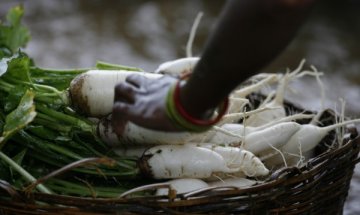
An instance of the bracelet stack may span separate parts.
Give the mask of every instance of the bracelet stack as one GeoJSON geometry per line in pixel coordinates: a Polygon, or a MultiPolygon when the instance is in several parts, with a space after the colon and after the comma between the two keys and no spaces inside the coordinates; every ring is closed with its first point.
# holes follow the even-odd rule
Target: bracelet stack
{"type": "Polygon", "coordinates": [[[211,128],[215,124],[220,121],[223,116],[226,113],[229,103],[228,97],[221,103],[217,109],[217,112],[214,116],[207,120],[201,119],[196,118],[187,113],[183,106],[181,105],[180,98],[180,85],[183,80],[179,80],[171,87],[168,93],[166,100],[166,109],[168,117],[173,121],[174,125],[183,130],[194,132],[202,132],[207,130],[211,128]]]}

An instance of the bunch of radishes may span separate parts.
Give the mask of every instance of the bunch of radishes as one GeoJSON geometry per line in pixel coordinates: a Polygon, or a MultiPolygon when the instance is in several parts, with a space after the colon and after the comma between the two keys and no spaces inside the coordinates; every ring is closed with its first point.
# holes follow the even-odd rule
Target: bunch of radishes
{"type": "MultiPolygon", "coordinates": [[[[226,181],[235,186],[247,186],[256,183],[245,178],[261,179],[270,174],[269,170],[284,166],[298,165],[305,162],[313,156],[314,148],[330,131],[347,124],[360,122],[358,119],[339,123],[325,127],[320,127],[316,124],[320,115],[297,113],[287,116],[283,105],[284,95],[290,81],[305,75],[314,75],[321,84],[319,77],[321,74],[316,71],[302,71],[304,60],[296,70],[283,74],[260,74],[250,78],[251,84],[240,87],[230,95],[230,107],[228,112],[218,124],[211,129],[202,133],[180,132],[161,132],[137,126],[131,122],[127,122],[121,135],[116,135],[110,124],[115,84],[124,81],[127,75],[133,73],[128,71],[89,71],[80,75],[72,81],[70,90],[73,106],[90,117],[99,118],[97,132],[101,139],[111,145],[120,154],[126,156],[137,156],[139,160],[139,168],[144,175],[157,179],[175,179],[176,186],[189,190],[186,185],[177,186],[181,183],[197,185],[198,189],[209,185],[198,180],[212,181],[211,185],[219,185],[213,181],[219,179],[224,186],[226,181]],[[278,83],[276,93],[270,93],[258,107],[250,111],[245,111],[249,104],[247,97],[252,93],[257,93],[264,88],[278,83]],[[299,124],[294,120],[312,118],[311,123],[307,124],[299,124]]],[[[165,75],[179,75],[184,72],[190,72],[199,58],[185,58],[161,64],[155,73],[135,72],[150,78],[159,78],[165,75]]]]}

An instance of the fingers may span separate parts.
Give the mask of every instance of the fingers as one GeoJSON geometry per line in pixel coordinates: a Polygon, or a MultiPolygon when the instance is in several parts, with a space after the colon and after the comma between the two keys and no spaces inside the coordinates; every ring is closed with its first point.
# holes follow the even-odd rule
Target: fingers
{"type": "Polygon", "coordinates": [[[125,82],[121,83],[120,83],[115,86],[115,91],[114,100],[115,102],[118,101],[126,102],[132,104],[133,104],[135,99],[134,98],[136,91],[137,93],[137,88],[134,86],[125,82]]]}
{"type": "Polygon", "coordinates": [[[127,122],[126,116],[129,109],[129,106],[125,103],[120,102],[116,102],[113,107],[113,110],[111,119],[111,123],[115,133],[119,135],[122,135],[123,132],[126,124],[127,122]]]}
{"type": "Polygon", "coordinates": [[[129,104],[123,102],[119,102],[119,101],[114,103],[112,113],[112,117],[113,121],[121,120],[125,120],[126,119],[129,112],[130,108],[129,104]]]}
{"type": "Polygon", "coordinates": [[[131,121],[136,121],[142,116],[137,113],[137,109],[134,105],[119,101],[114,103],[112,113],[112,120],[113,126],[119,128],[119,127],[123,127],[124,122],[131,121]]]}
{"type": "Polygon", "coordinates": [[[145,86],[148,82],[149,78],[146,77],[142,75],[132,74],[128,76],[127,77],[125,81],[126,81],[126,82],[131,84],[138,88],[142,88],[140,87],[145,86]]]}

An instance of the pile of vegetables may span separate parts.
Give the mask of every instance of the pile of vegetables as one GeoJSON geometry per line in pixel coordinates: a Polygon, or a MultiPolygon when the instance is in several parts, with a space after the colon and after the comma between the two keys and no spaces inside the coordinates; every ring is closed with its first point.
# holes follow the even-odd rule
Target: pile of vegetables
{"type": "MultiPolygon", "coordinates": [[[[192,70],[198,60],[195,56],[164,63],[153,73],[145,72],[138,68],[99,62],[92,68],[62,70],[41,68],[25,53],[21,50],[31,38],[28,30],[21,23],[23,8],[19,6],[10,9],[6,17],[6,21],[0,24],[0,179],[2,183],[20,190],[77,196],[110,197],[124,196],[133,191],[146,190],[140,188],[152,186],[157,187],[156,195],[167,195],[167,189],[163,188],[165,184],[180,193],[211,186],[223,186],[227,185],[243,187],[261,183],[274,171],[285,166],[304,165],[308,159],[314,157],[314,149],[329,132],[360,120],[343,121],[324,127],[318,124],[321,111],[317,114],[308,114],[296,112],[287,115],[284,106],[284,94],[290,81],[309,75],[313,76],[321,83],[319,78],[321,74],[314,67],[312,71],[303,71],[304,60],[294,71],[283,74],[260,74],[253,77],[230,95],[230,107],[228,112],[218,124],[208,131],[201,133],[156,131],[140,127],[127,121],[121,134],[116,135],[111,126],[111,114],[115,84],[124,80],[128,74],[136,73],[151,78],[159,78],[165,75],[178,75],[192,70]],[[269,86],[276,86],[276,92],[267,94],[260,105],[254,105],[249,98],[250,94],[257,93],[269,86]],[[309,123],[301,125],[297,120],[308,119],[309,123]]],[[[136,193],[143,196],[155,194],[149,191],[144,191],[136,193]]],[[[342,128],[335,131],[342,137],[343,133],[342,128]]]]}

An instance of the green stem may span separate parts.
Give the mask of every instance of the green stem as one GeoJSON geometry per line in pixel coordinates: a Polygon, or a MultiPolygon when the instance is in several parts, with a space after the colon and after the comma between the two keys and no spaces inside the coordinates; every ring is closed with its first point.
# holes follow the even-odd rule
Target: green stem
{"type": "Polygon", "coordinates": [[[101,61],[97,61],[96,66],[97,69],[110,70],[119,70],[136,71],[143,71],[142,69],[134,67],[125,66],[123,65],[113,64],[101,61]]]}
{"type": "Polygon", "coordinates": [[[37,115],[35,119],[41,119],[46,120],[50,122],[57,122],[55,123],[59,122],[53,118],[48,116],[48,115],[38,112],[37,111],[37,115]]]}
{"type": "Polygon", "coordinates": [[[65,148],[61,147],[60,146],[49,143],[48,145],[47,143],[47,147],[51,149],[56,152],[60,153],[68,157],[72,158],[76,160],[80,160],[84,158],[79,155],[70,151],[65,148]]]}
{"type": "MultiPolygon", "coordinates": [[[[125,172],[120,169],[110,170],[101,168],[100,170],[105,175],[101,175],[97,169],[76,168],[71,170],[73,172],[96,176],[115,177],[123,177],[128,179],[130,178],[134,178],[139,175],[139,171],[136,167],[131,168],[133,169],[127,170],[125,172]]],[[[52,158],[48,158],[47,156],[40,152],[37,152],[33,151],[33,157],[40,161],[41,161],[59,168],[69,163],[73,162],[75,161],[69,161],[61,163],[57,161],[52,158]]]]}
{"type": "Polygon", "coordinates": [[[122,188],[118,188],[110,187],[112,188],[102,187],[97,187],[91,186],[91,187],[67,181],[56,179],[50,179],[46,184],[54,190],[70,195],[74,194],[80,196],[91,196],[93,190],[96,197],[116,197],[120,194],[128,190],[126,187],[122,188]]]}
{"type": "MultiPolygon", "coordinates": [[[[84,174],[97,176],[114,177],[123,177],[128,179],[137,177],[139,174],[139,169],[135,167],[137,166],[136,165],[134,161],[132,167],[125,170],[118,168],[114,169],[102,168],[97,169],[79,168],[72,169],[71,171],[84,174]],[[99,173],[99,169],[101,170],[102,174],[99,173]]],[[[57,161],[40,151],[32,151],[32,154],[33,158],[46,163],[52,165],[56,167],[62,167],[67,164],[70,163],[74,162],[74,160],[67,160],[63,162],[61,162],[57,161]]],[[[117,164],[119,163],[118,161],[117,164]]]]}
{"type": "Polygon", "coordinates": [[[45,150],[40,148],[42,147],[46,147],[46,149],[49,149],[54,152],[59,153],[66,156],[71,158],[77,160],[83,159],[83,157],[68,150],[67,149],[49,142],[36,137],[23,130],[19,132],[23,138],[25,138],[27,141],[32,142],[36,144],[35,147],[32,148],[35,150],[45,150]]]}
{"type": "Polygon", "coordinates": [[[33,122],[37,124],[42,125],[49,128],[50,129],[60,132],[64,132],[67,133],[71,131],[71,127],[69,126],[65,126],[55,122],[44,119],[39,118],[35,118],[33,122]]]}
{"type": "Polygon", "coordinates": [[[39,98],[44,97],[56,97],[59,95],[55,93],[37,93],[37,97],[39,98]]]}
{"type": "Polygon", "coordinates": [[[8,83],[5,81],[1,79],[0,80],[0,89],[4,90],[6,92],[10,92],[13,87],[14,87],[13,85],[8,83]]]}
{"type": "Polygon", "coordinates": [[[59,97],[61,97],[60,95],[62,92],[57,90],[57,89],[48,85],[44,85],[31,83],[28,83],[29,85],[39,89],[47,90],[51,92],[53,92],[59,95],[59,97]]]}
{"type": "Polygon", "coordinates": [[[8,80],[16,84],[20,84],[21,85],[25,84],[29,86],[31,86],[37,89],[41,89],[52,92],[59,94],[62,93],[55,88],[47,85],[45,85],[37,84],[21,80],[18,80],[11,77],[7,77],[7,81],[8,80]]]}
{"type": "MultiPolygon", "coordinates": [[[[69,104],[69,100],[67,95],[66,92],[59,92],[46,93],[42,92],[36,92],[35,100],[38,101],[50,104],[52,103],[57,104],[63,105],[67,105],[69,104]],[[58,100],[50,97],[60,97],[60,99],[58,100]]],[[[8,93],[14,88],[14,85],[10,84],[5,81],[1,79],[0,80],[0,90],[4,91],[8,93]]],[[[23,82],[19,82],[19,84],[21,83],[23,82]]]]}
{"type": "MultiPolygon", "coordinates": [[[[31,153],[32,157],[33,158],[38,160],[42,162],[42,163],[46,163],[56,167],[61,167],[65,165],[67,164],[62,162],[61,163],[58,159],[54,159],[54,157],[50,156],[49,155],[49,154],[43,152],[35,151],[35,149],[32,149],[31,153]]],[[[69,160],[67,163],[73,162],[69,160]]],[[[63,158],[62,160],[64,160],[63,158]]]]}
{"type": "Polygon", "coordinates": [[[49,97],[40,97],[36,95],[35,96],[35,101],[40,102],[47,104],[52,104],[59,105],[63,106],[61,105],[66,105],[68,104],[61,99],[56,99],[49,97]]]}
{"type": "MultiPolygon", "coordinates": [[[[2,152],[0,150],[0,158],[4,160],[7,163],[21,175],[29,182],[32,183],[36,181],[37,179],[35,178],[29,173],[19,165],[6,155],[2,152]]],[[[51,194],[53,193],[47,188],[44,185],[40,184],[36,186],[38,190],[44,193],[51,194]]]]}
{"type": "Polygon", "coordinates": [[[94,125],[89,124],[84,121],[79,119],[79,118],[68,115],[61,112],[56,111],[45,106],[40,104],[39,103],[36,107],[38,111],[40,111],[47,115],[64,122],[68,123],[72,125],[80,128],[81,130],[93,133],[94,131],[94,125]]]}
{"type": "Polygon", "coordinates": [[[32,87],[37,91],[36,93],[41,95],[41,93],[45,93],[49,91],[53,93],[59,97],[63,102],[65,104],[69,104],[69,99],[67,95],[66,91],[60,91],[53,87],[48,85],[37,84],[29,82],[17,80],[13,78],[10,77],[6,78],[10,81],[19,85],[26,85],[32,87]],[[45,90],[45,92],[40,91],[42,90],[45,90]]]}
{"type": "Polygon", "coordinates": [[[78,137],[79,136],[75,134],[74,137],[74,138],[78,144],[80,144],[91,152],[95,155],[99,157],[105,157],[105,155],[99,152],[92,147],[91,148],[91,144],[85,143],[78,137]]]}
{"type": "Polygon", "coordinates": [[[70,69],[58,69],[48,68],[34,67],[30,67],[30,72],[33,73],[58,73],[59,75],[68,74],[76,74],[74,75],[80,74],[87,71],[92,69],[93,68],[88,68],[70,69]]]}

